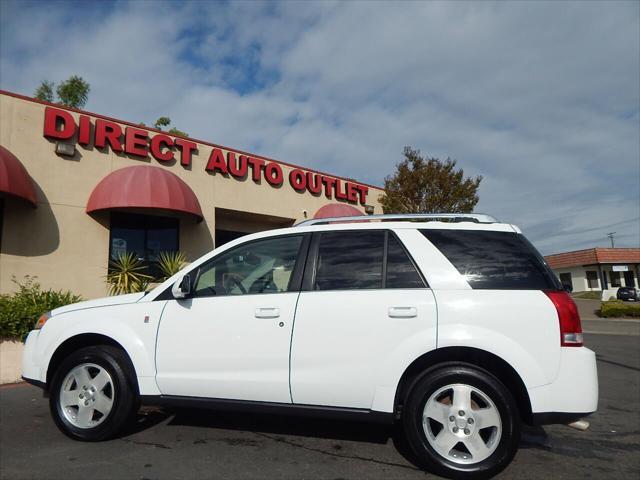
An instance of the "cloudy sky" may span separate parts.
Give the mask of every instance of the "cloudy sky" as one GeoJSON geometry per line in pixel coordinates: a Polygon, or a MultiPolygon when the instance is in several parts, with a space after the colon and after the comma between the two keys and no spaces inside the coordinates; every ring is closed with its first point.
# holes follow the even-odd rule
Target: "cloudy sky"
{"type": "Polygon", "coordinates": [[[150,124],[160,115],[170,115],[174,125],[195,137],[380,185],[401,158],[402,147],[409,144],[430,156],[455,158],[468,175],[483,175],[477,211],[490,213],[502,220],[518,224],[543,253],[608,245],[607,232],[616,231],[616,246],[640,246],[640,2],[396,2],[176,3],[166,2],[34,3],[1,1],[0,6],[0,88],[31,96],[41,80],[60,81],[75,73],[85,78],[93,89],[85,109],[126,120],[150,124]]]}

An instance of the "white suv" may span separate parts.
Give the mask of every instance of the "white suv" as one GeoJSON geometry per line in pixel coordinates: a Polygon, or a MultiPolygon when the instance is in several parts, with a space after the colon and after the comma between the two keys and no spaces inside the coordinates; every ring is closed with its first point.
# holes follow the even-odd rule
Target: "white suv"
{"type": "Polygon", "coordinates": [[[463,478],[493,475],[510,463],[518,447],[521,424],[566,423],[596,411],[598,391],[595,353],[583,347],[580,319],[575,305],[538,253],[515,226],[497,222],[487,215],[436,215],[389,215],[311,220],[290,228],[249,235],[213,250],[150,292],[93,300],[59,308],[43,315],[27,338],[23,362],[24,378],[48,391],[52,416],[60,429],[74,439],[98,441],[115,435],[136,411],[140,403],[251,410],[401,423],[410,445],[427,470],[446,476],[463,478]]]}

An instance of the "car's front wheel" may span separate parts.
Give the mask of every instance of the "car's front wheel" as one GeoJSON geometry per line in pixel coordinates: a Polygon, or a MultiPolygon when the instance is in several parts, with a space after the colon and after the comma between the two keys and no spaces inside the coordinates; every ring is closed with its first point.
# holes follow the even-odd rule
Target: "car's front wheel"
{"type": "Polygon", "coordinates": [[[130,363],[123,351],[110,346],[93,346],[78,350],[65,359],[55,372],[50,388],[50,409],[55,422],[62,432],[74,439],[88,441],[98,441],[107,439],[118,433],[127,423],[135,412],[137,404],[130,363]]]}
{"type": "Polygon", "coordinates": [[[466,364],[447,364],[426,372],[414,385],[407,397],[403,411],[404,430],[410,445],[427,470],[449,478],[485,478],[495,475],[508,465],[516,453],[520,435],[520,420],[516,404],[511,394],[497,378],[485,371],[466,364]]]}

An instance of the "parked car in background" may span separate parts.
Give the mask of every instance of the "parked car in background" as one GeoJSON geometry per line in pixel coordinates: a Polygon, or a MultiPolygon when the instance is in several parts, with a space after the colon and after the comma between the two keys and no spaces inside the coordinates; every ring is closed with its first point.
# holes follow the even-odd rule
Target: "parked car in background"
{"type": "Polygon", "coordinates": [[[640,299],[637,288],[631,287],[620,287],[617,291],[617,299],[625,301],[635,301],[640,299]]]}
{"type": "Polygon", "coordinates": [[[577,307],[543,259],[517,227],[480,214],[366,215],[362,216],[309,220],[291,228],[261,232],[232,241],[199,259],[150,292],[99,299],[59,308],[42,316],[26,341],[23,360],[24,378],[48,391],[53,419],[63,432],[76,440],[97,441],[119,434],[141,404],[177,405],[379,421],[399,424],[423,468],[439,475],[458,478],[484,478],[498,473],[510,463],[518,448],[522,424],[567,423],[588,415],[597,409],[598,389],[595,353],[584,347],[577,307]]]}

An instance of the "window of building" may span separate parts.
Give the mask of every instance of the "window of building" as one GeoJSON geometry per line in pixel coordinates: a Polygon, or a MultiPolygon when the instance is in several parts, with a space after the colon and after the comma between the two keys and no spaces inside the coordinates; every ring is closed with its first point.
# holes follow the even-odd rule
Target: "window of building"
{"type": "Polygon", "coordinates": [[[610,274],[611,287],[620,287],[621,285],[621,277],[620,272],[615,271],[611,271],[610,274]]]}
{"type": "Polygon", "coordinates": [[[157,266],[157,261],[160,253],[178,251],[179,247],[179,219],[165,217],[117,212],[111,212],[111,218],[109,252],[109,259],[116,259],[120,254],[133,253],[147,265],[147,273],[154,276],[158,275],[157,266]]]}
{"type": "Polygon", "coordinates": [[[560,281],[563,286],[569,286],[573,291],[573,286],[571,273],[567,272],[568,273],[560,273],[559,278],[560,276],[560,281]]]}
{"type": "Polygon", "coordinates": [[[271,238],[248,243],[234,248],[216,257],[198,269],[194,284],[194,296],[199,297],[229,295],[280,293],[289,291],[292,275],[304,235],[293,235],[291,236],[271,238]]]}
{"type": "Polygon", "coordinates": [[[386,260],[386,279],[385,288],[424,288],[424,283],[415,266],[395,235],[388,233],[387,259],[386,260]]]}
{"type": "Polygon", "coordinates": [[[634,280],[634,276],[633,271],[629,270],[629,271],[624,272],[624,278],[625,286],[630,287],[634,287],[635,285],[634,280]]]}
{"type": "Polygon", "coordinates": [[[561,287],[556,277],[533,246],[520,234],[505,232],[470,230],[431,230],[420,230],[449,260],[465,278],[473,289],[556,289],[561,287]]]}
{"type": "Polygon", "coordinates": [[[586,273],[588,288],[593,289],[598,289],[599,287],[598,279],[598,275],[596,271],[587,271],[586,273]]]}

